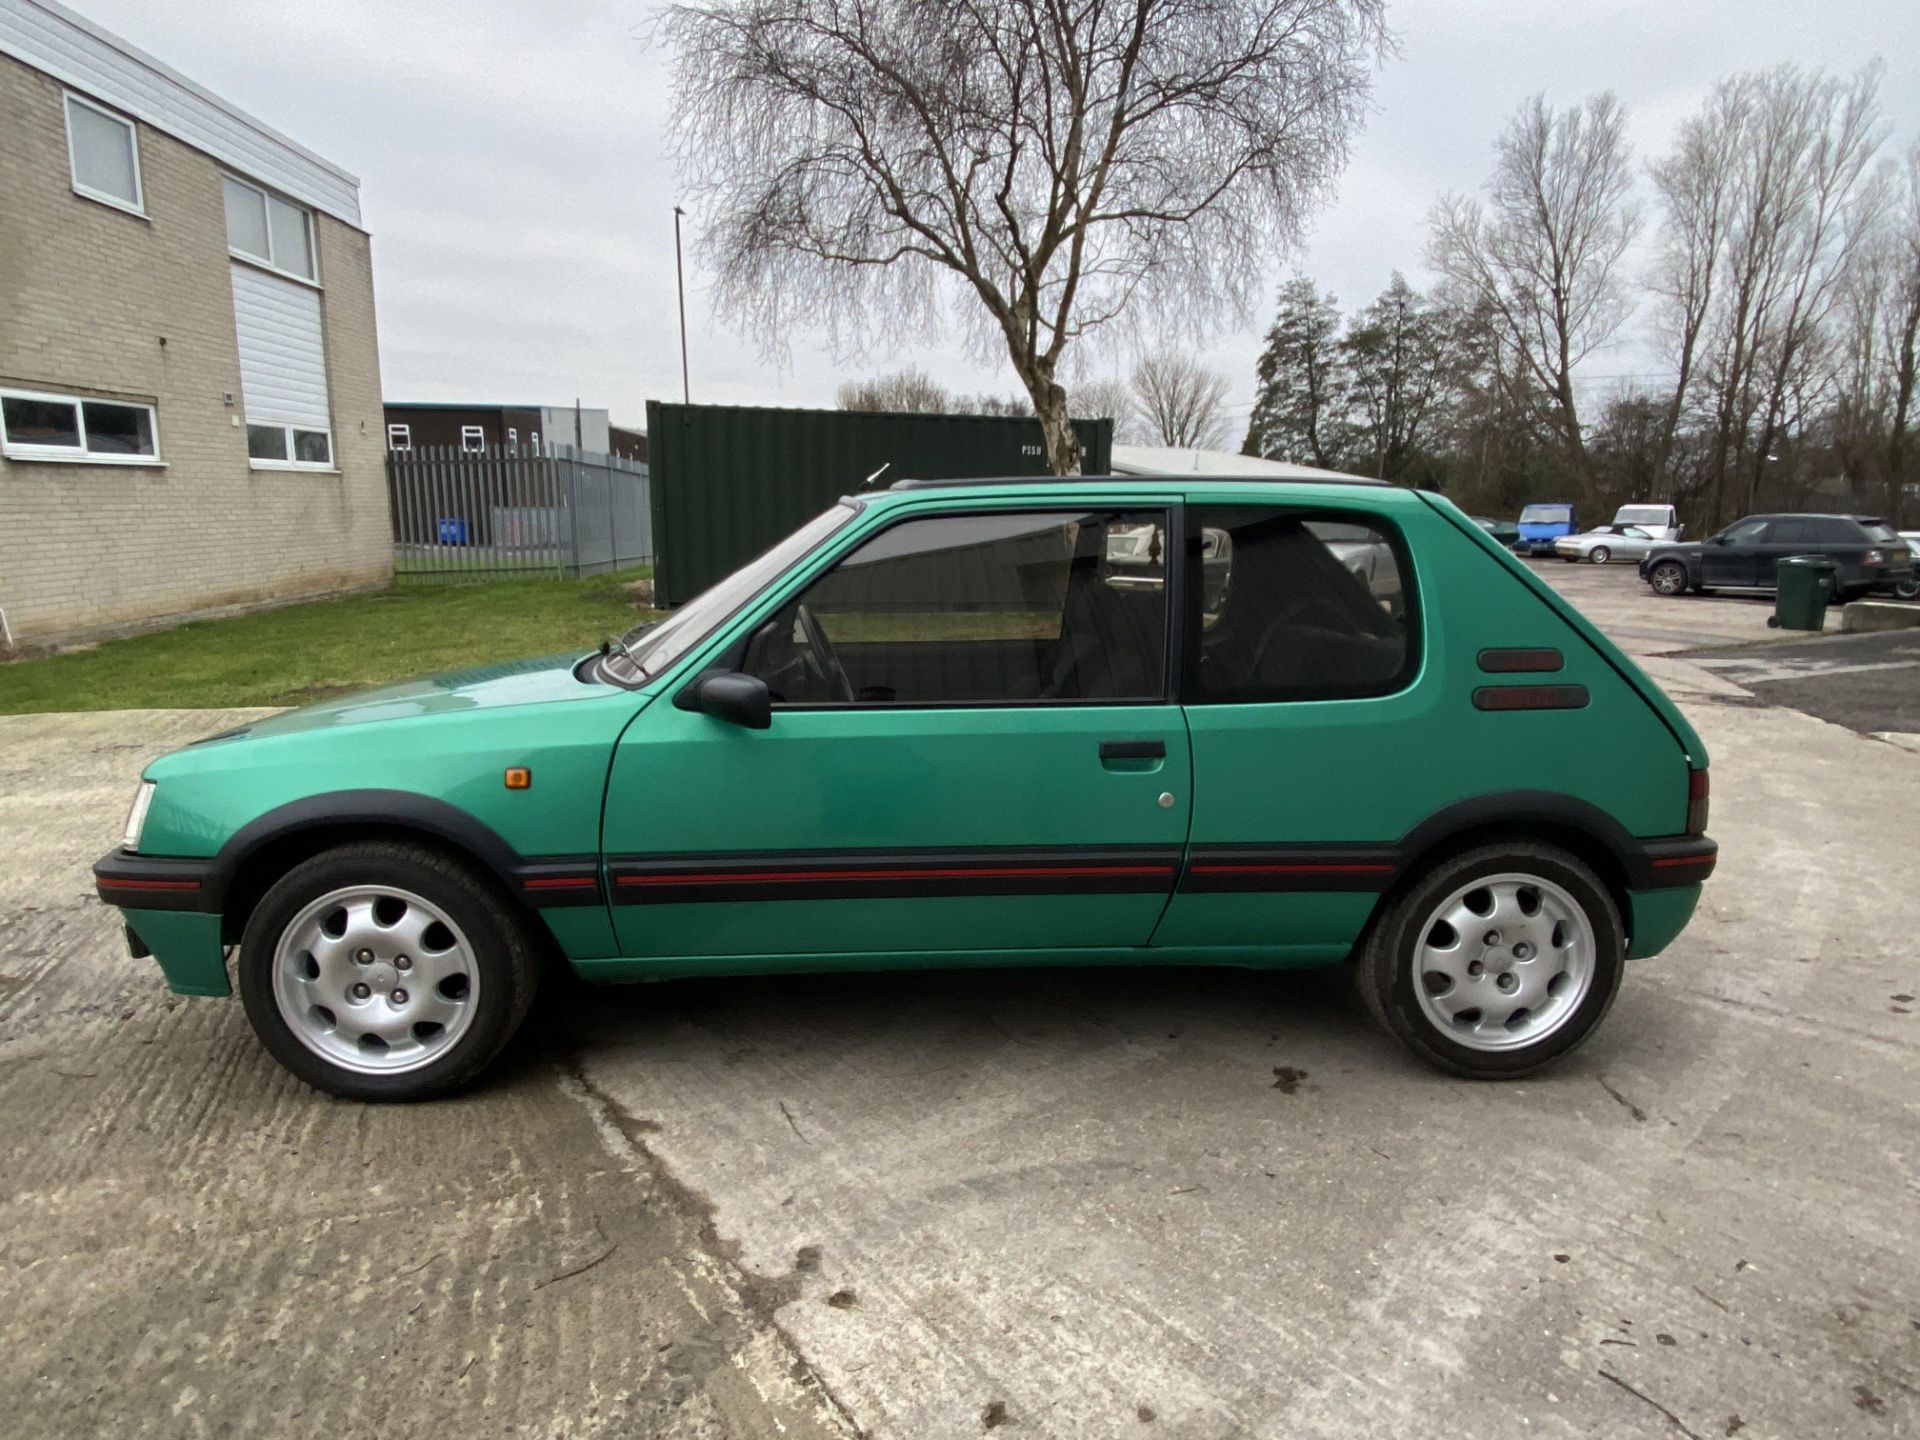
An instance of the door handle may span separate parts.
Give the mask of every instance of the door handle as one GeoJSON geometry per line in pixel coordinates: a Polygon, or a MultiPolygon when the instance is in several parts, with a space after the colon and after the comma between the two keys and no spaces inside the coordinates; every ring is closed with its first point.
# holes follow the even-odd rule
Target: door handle
{"type": "Polygon", "coordinates": [[[1166,755],[1166,745],[1164,739],[1146,740],[1113,740],[1100,742],[1099,754],[1101,761],[1127,760],[1164,759],[1166,755]]]}

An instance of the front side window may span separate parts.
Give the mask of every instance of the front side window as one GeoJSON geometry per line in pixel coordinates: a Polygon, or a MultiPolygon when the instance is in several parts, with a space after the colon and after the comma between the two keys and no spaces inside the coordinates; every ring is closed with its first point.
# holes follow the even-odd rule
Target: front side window
{"type": "Polygon", "coordinates": [[[72,186],[77,194],[137,213],[144,213],[136,128],[131,122],[69,92],[65,103],[69,145],[72,186]]]}
{"type": "Polygon", "coordinates": [[[1739,522],[1722,532],[1722,538],[1727,544],[1738,545],[1759,543],[1766,535],[1769,529],[1770,522],[1762,519],[1753,519],[1739,522]]]}
{"type": "Polygon", "coordinates": [[[307,281],[316,280],[310,213],[306,209],[233,176],[222,176],[230,253],[307,281]]]}
{"type": "Polygon", "coordinates": [[[463,426],[461,430],[461,449],[466,452],[478,452],[484,450],[484,433],[481,426],[463,426]]]}
{"type": "Polygon", "coordinates": [[[867,540],[754,632],[742,668],[766,681],[778,704],[947,705],[1146,701],[1164,697],[1167,612],[1165,512],[1012,511],[909,519],[867,540]]]}
{"type": "Polygon", "coordinates": [[[1369,520],[1339,518],[1258,507],[1218,506],[1190,511],[1187,613],[1187,698],[1194,703],[1242,703],[1356,698],[1391,693],[1408,683],[1417,665],[1417,642],[1404,553],[1391,531],[1369,520]]]}
{"type": "Polygon", "coordinates": [[[10,458],[120,463],[153,464],[158,460],[154,406],[143,404],[18,391],[0,391],[0,440],[10,458]]]}

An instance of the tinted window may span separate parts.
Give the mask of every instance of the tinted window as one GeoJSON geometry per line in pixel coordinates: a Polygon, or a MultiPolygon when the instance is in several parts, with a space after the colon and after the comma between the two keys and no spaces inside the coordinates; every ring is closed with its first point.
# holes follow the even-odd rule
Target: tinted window
{"type": "Polygon", "coordinates": [[[753,634],[743,668],[767,681],[778,703],[947,704],[1154,699],[1163,696],[1166,612],[1164,515],[1160,512],[1071,513],[1029,511],[903,521],[865,542],[753,634]]]}
{"type": "Polygon", "coordinates": [[[1323,518],[1254,507],[1201,507],[1191,516],[1188,612],[1189,698],[1202,703],[1348,698],[1387,693],[1404,685],[1412,674],[1417,654],[1401,551],[1389,533],[1371,523],[1323,518]]]}
{"type": "Polygon", "coordinates": [[[1765,538],[1770,523],[1763,519],[1749,519],[1737,523],[1722,532],[1722,537],[1730,544],[1758,544],[1765,538]]]}
{"type": "Polygon", "coordinates": [[[1817,521],[1787,518],[1773,522],[1766,538],[1769,544],[1810,544],[1831,538],[1817,521]]]}
{"type": "Polygon", "coordinates": [[[1898,543],[1900,537],[1892,527],[1884,522],[1876,521],[1862,524],[1861,528],[1865,531],[1867,538],[1877,544],[1891,544],[1898,543]]]}

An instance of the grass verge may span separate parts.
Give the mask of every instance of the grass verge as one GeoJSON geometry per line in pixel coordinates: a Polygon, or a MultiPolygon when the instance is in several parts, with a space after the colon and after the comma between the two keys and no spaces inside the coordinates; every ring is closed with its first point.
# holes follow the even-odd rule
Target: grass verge
{"type": "Polygon", "coordinates": [[[582,580],[508,580],[476,585],[407,586],[365,595],[301,604],[106,642],[81,650],[0,664],[0,714],[131,708],[207,708],[237,706],[291,706],[413,676],[510,658],[589,648],[645,618],[624,590],[627,583],[651,573],[642,569],[582,580]]]}

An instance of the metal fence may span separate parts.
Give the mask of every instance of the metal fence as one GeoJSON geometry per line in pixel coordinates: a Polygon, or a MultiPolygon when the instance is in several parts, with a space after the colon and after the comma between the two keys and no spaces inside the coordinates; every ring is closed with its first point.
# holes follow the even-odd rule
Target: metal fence
{"type": "Polygon", "coordinates": [[[653,562],[654,553],[647,463],[565,447],[490,447],[477,451],[448,446],[388,451],[388,474],[397,578],[405,582],[478,580],[513,575],[586,576],[653,562]]]}

